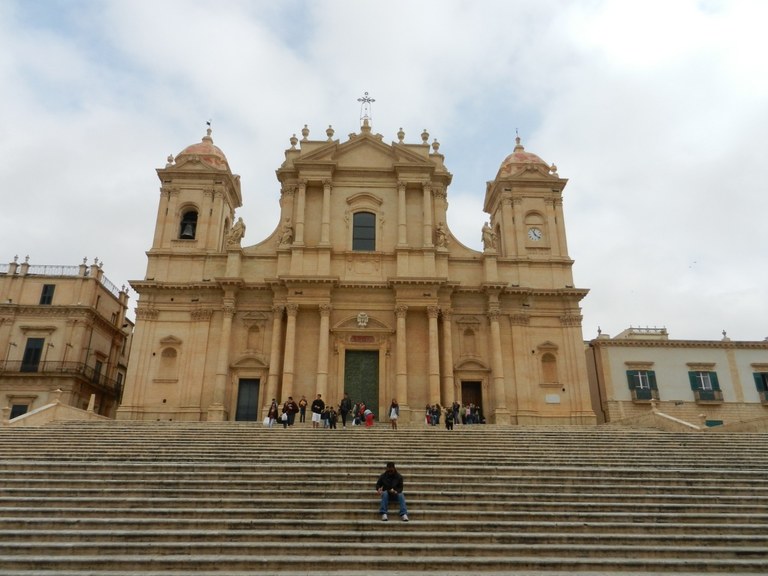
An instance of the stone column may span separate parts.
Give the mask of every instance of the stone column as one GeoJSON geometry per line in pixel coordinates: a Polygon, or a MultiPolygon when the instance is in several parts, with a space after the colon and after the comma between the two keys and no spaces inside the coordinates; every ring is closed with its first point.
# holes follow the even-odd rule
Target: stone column
{"type": "Polygon", "coordinates": [[[400,304],[395,307],[395,312],[397,320],[396,329],[396,386],[398,402],[401,404],[407,404],[407,349],[406,326],[407,306],[400,304]]]}
{"type": "Polygon", "coordinates": [[[440,402],[440,379],[438,329],[438,320],[439,308],[436,306],[427,306],[429,344],[429,359],[428,363],[429,369],[429,403],[440,402]]]}
{"type": "Polygon", "coordinates": [[[295,303],[290,303],[286,305],[287,319],[287,324],[285,340],[285,348],[281,397],[281,402],[293,395],[294,373],[295,339],[296,319],[299,309],[299,305],[295,303]]]}
{"type": "Polygon", "coordinates": [[[304,241],[303,237],[305,217],[305,201],[307,180],[302,178],[299,182],[296,206],[295,209],[295,223],[296,227],[295,232],[294,245],[304,246],[304,241]]]}
{"type": "Polygon", "coordinates": [[[491,357],[492,371],[492,377],[494,393],[494,407],[495,423],[508,423],[508,414],[506,406],[506,397],[505,382],[503,370],[503,362],[499,319],[501,312],[498,306],[492,306],[488,311],[488,316],[490,321],[491,335],[491,343],[492,353],[491,357]]]}
{"type": "Polygon", "coordinates": [[[431,183],[428,181],[423,181],[423,247],[431,247],[433,244],[432,240],[433,230],[433,217],[432,204],[431,183]]]}
{"type": "Polygon", "coordinates": [[[328,365],[329,347],[329,330],[330,316],[332,309],[331,304],[319,304],[320,320],[320,325],[318,341],[318,355],[317,366],[316,389],[316,394],[321,394],[323,398],[327,400],[328,365]]]}
{"type": "Polygon", "coordinates": [[[441,404],[445,406],[457,399],[454,388],[453,373],[452,342],[452,312],[450,308],[445,308],[441,310],[443,330],[443,348],[441,357],[442,361],[441,374],[441,404]]]}
{"type": "Polygon", "coordinates": [[[406,198],[406,182],[402,181],[398,181],[398,246],[407,246],[407,221],[406,198]]]}
{"type": "Polygon", "coordinates": [[[222,421],[226,419],[226,412],[224,404],[226,393],[226,387],[229,369],[229,353],[231,334],[232,320],[235,313],[235,299],[231,296],[225,296],[223,306],[223,316],[221,333],[218,344],[218,355],[216,375],[213,398],[213,402],[209,408],[208,413],[208,421],[222,421]]]}
{"type": "Polygon", "coordinates": [[[281,305],[272,305],[273,319],[273,323],[271,339],[270,356],[267,389],[267,393],[265,399],[265,405],[268,407],[273,398],[279,400],[278,395],[279,365],[282,322],[282,317],[285,307],[281,305]]]}
{"type": "Polygon", "coordinates": [[[330,245],[330,213],[331,191],[331,179],[327,179],[323,181],[323,197],[321,221],[321,230],[320,245],[330,245]]]}

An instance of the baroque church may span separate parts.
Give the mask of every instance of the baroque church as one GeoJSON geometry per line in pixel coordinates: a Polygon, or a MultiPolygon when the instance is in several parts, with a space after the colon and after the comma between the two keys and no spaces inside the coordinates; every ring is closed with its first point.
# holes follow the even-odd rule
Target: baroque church
{"type": "MultiPolygon", "coordinates": [[[[579,307],[588,290],[574,287],[563,213],[563,190],[568,182],[540,157],[525,150],[519,139],[486,187],[484,210],[489,216],[482,230],[483,251],[462,246],[447,227],[448,189],[452,179],[436,141],[429,145],[426,130],[417,142],[407,143],[402,128],[391,144],[374,132],[366,115],[359,131],[341,142],[328,127],[325,139],[312,140],[305,125],[301,139],[293,136],[277,175],[281,218],[272,234],[253,243],[236,211],[243,203],[240,181],[208,130],[201,142],[188,146],[157,171],[161,184],[157,219],[144,280],[130,282],[139,295],[133,344],[119,419],[192,421],[261,420],[271,402],[320,395],[327,403],[338,404],[346,391],[354,402],[363,401],[385,422],[391,399],[399,401],[401,422],[422,422],[426,404],[476,403],[489,424],[593,424],[596,420],[591,404],[579,307]]],[[[266,201],[246,196],[245,202],[266,201]]]]}

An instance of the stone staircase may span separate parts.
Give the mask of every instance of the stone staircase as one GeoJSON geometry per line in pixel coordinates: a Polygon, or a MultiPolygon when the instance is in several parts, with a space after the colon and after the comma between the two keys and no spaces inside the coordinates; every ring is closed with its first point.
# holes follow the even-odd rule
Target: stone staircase
{"type": "Polygon", "coordinates": [[[355,575],[492,574],[768,574],[768,433],[681,433],[601,427],[542,428],[469,426],[450,431],[434,428],[316,430],[306,427],[266,429],[255,423],[120,422],[55,423],[38,428],[0,428],[0,576],[64,575],[313,574],[355,575]],[[398,522],[395,509],[389,523],[380,522],[374,484],[386,461],[393,459],[404,476],[411,523],[398,522]]]}

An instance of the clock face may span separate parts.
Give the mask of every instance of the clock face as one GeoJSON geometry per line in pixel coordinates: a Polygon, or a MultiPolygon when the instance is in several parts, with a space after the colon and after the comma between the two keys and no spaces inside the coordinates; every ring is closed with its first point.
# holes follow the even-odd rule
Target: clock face
{"type": "Polygon", "coordinates": [[[528,230],[528,238],[534,241],[538,241],[542,239],[543,235],[542,231],[537,228],[533,227],[528,230]]]}

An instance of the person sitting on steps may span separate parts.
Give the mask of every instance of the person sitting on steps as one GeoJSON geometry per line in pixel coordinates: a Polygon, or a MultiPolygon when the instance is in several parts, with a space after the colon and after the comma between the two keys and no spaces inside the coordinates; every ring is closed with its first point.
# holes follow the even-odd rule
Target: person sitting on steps
{"type": "Polygon", "coordinates": [[[397,499],[399,506],[399,514],[402,521],[407,522],[409,521],[407,513],[406,501],[403,492],[403,477],[396,469],[394,462],[387,462],[385,471],[379,477],[376,484],[376,489],[381,498],[380,507],[381,521],[388,521],[388,508],[389,500],[393,498],[397,499]]]}

